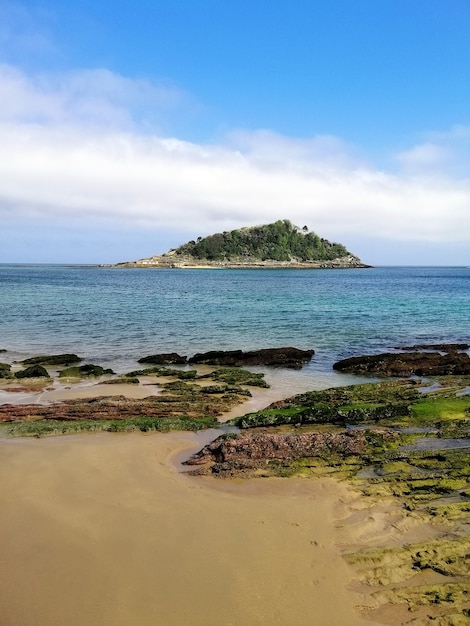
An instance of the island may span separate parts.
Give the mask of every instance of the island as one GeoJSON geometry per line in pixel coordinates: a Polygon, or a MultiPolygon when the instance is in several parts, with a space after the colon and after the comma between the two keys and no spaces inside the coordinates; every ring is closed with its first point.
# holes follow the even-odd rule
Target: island
{"type": "Polygon", "coordinates": [[[301,228],[284,219],[270,224],[244,228],[213,234],[204,238],[199,237],[163,254],[137,260],[108,265],[103,267],[134,268],[223,268],[227,269],[284,268],[307,269],[334,268],[342,269],[349,268],[368,268],[358,257],[347,250],[345,246],[339,243],[332,243],[326,239],[322,238],[306,226],[301,228]]]}

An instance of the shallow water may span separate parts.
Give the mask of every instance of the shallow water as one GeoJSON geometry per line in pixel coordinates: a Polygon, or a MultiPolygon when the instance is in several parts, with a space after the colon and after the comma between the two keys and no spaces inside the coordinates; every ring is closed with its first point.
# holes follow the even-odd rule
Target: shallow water
{"type": "Polygon", "coordinates": [[[0,265],[0,347],[9,350],[0,355],[0,360],[10,362],[35,354],[67,352],[77,353],[88,362],[95,362],[121,373],[137,368],[137,358],[150,354],[175,351],[188,356],[213,349],[250,349],[291,345],[316,351],[311,363],[301,370],[269,370],[266,378],[286,396],[305,391],[358,382],[358,377],[333,372],[334,361],[353,355],[388,351],[395,346],[425,343],[467,341],[470,322],[470,268],[434,268],[398,267],[346,270],[198,270],[110,269],[87,266],[0,265]]]}
{"type": "Polygon", "coordinates": [[[406,452],[421,451],[436,451],[440,450],[463,449],[468,448],[470,451],[470,438],[465,439],[455,438],[441,438],[425,437],[417,440],[413,443],[402,447],[401,450],[406,452]]]}

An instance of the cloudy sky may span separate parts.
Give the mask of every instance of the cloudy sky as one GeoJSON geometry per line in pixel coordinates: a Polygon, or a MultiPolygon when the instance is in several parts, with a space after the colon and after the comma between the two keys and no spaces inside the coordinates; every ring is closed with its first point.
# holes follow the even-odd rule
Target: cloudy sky
{"type": "Polygon", "coordinates": [[[41,262],[96,263],[129,260],[160,253],[198,236],[286,218],[348,248],[373,265],[470,265],[470,3],[466,0],[120,0],[59,0],[0,2],[0,262],[41,262]]]}

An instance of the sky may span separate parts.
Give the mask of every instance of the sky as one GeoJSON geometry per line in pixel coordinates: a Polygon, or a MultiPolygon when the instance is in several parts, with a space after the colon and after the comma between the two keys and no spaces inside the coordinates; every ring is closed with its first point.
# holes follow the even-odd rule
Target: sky
{"type": "Polygon", "coordinates": [[[470,2],[466,0],[115,0],[53,0],[0,2],[0,263],[114,263],[162,253],[199,236],[287,219],[345,247],[371,265],[470,265],[470,2]]]}

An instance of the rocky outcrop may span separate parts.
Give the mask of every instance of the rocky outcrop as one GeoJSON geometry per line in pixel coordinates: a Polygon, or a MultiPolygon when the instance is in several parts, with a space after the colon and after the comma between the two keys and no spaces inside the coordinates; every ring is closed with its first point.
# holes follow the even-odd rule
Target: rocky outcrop
{"type": "Polygon", "coordinates": [[[63,421],[128,420],[145,418],[154,419],[197,419],[214,418],[230,410],[238,404],[245,401],[250,392],[233,386],[221,384],[217,392],[206,393],[204,388],[181,381],[175,381],[164,385],[161,393],[141,399],[135,399],[118,396],[103,397],[69,400],[45,405],[41,404],[0,404],[0,422],[17,422],[45,420],[63,421]]]}
{"type": "Polygon", "coordinates": [[[161,365],[176,364],[184,364],[188,361],[186,356],[182,356],[174,352],[172,353],[164,353],[146,356],[138,360],[138,363],[149,364],[161,365]]]}
{"type": "MultiPolygon", "coordinates": [[[[248,433],[223,435],[205,447],[185,462],[186,465],[206,466],[196,473],[212,473],[228,476],[251,471],[255,469],[264,467],[269,461],[292,461],[298,459],[332,455],[348,456],[365,454],[368,446],[366,433],[362,430],[347,430],[337,433],[325,432],[291,433],[248,433]]],[[[396,433],[389,433],[390,437],[395,437],[396,433]]]]}
{"type": "Polygon", "coordinates": [[[102,265],[102,267],[132,268],[189,269],[209,269],[213,268],[222,269],[348,269],[369,268],[373,267],[365,264],[357,257],[353,255],[348,255],[330,260],[321,260],[304,261],[297,259],[285,261],[267,260],[254,257],[249,258],[245,257],[235,258],[228,260],[220,260],[198,259],[189,255],[177,255],[172,252],[161,254],[146,259],[124,262],[112,265],[102,265]]]}
{"type": "Polygon", "coordinates": [[[282,367],[299,369],[309,362],[314,353],[314,350],[302,350],[291,347],[284,347],[280,348],[272,348],[247,351],[238,350],[222,351],[215,350],[196,354],[192,357],[188,358],[177,353],[165,353],[147,356],[138,360],[139,363],[146,363],[159,365],[172,364],[200,364],[222,366],[226,367],[259,366],[282,367]]]}
{"type": "Polygon", "coordinates": [[[20,379],[23,378],[38,378],[40,377],[49,378],[49,375],[46,369],[40,365],[33,365],[23,370],[19,371],[15,373],[15,377],[20,379]]]}
{"type": "Polygon", "coordinates": [[[69,365],[80,362],[82,359],[74,354],[61,354],[57,355],[44,355],[28,358],[20,362],[24,365],[33,365],[37,364],[44,365],[69,365]]]}
{"type": "Polygon", "coordinates": [[[218,365],[225,366],[262,366],[279,367],[299,369],[309,362],[314,354],[314,350],[302,350],[291,347],[286,347],[282,348],[274,348],[249,351],[245,352],[241,350],[227,351],[211,351],[204,353],[197,354],[189,359],[189,363],[196,364],[218,365]]]}
{"type": "Polygon", "coordinates": [[[466,343],[439,343],[437,344],[417,344],[410,346],[399,346],[394,349],[398,350],[411,351],[426,350],[446,352],[452,352],[470,349],[470,344],[466,343]]]}
{"type": "Polygon", "coordinates": [[[113,369],[105,369],[99,365],[89,364],[84,364],[86,365],[72,367],[62,370],[59,375],[60,378],[71,378],[92,377],[96,377],[104,375],[110,375],[114,374],[113,369]]]}
{"type": "Polygon", "coordinates": [[[392,376],[407,377],[413,375],[419,376],[460,375],[470,374],[470,356],[464,352],[451,351],[444,354],[440,352],[422,352],[388,353],[351,357],[337,362],[332,366],[335,370],[360,374],[375,374],[383,376],[392,376]]]}
{"type": "Polygon", "coordinates": [[[0,378],[10,378],[11,376],[10,369],[11,371],[11,366],[8,364],[4,363],[0,363],[0,378]]]}

